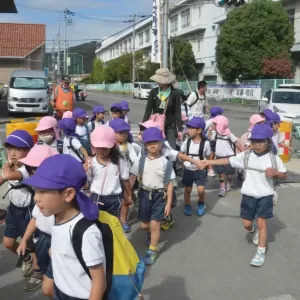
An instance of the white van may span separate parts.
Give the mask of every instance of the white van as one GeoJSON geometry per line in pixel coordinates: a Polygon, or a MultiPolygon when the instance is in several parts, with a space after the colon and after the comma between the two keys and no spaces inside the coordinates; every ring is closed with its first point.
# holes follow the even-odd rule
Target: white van
{"type": "Polygon", "coordinates": [[[157,84],[152,82],[135,82],[133,88],[132,95],[133,93],[133,98],[146,99],[148,99],[149,93],[153,88],[157,87],[157,84]]]}
{"type": "Polygon", "coordinates": [[[21,113],[39,113],[48,114],[49,110],[49,94],[48,90],[47,77],[43,71],[35,70],[15,70],[12,74],[9,85],[8,96],[8,114],[21,113]]]}

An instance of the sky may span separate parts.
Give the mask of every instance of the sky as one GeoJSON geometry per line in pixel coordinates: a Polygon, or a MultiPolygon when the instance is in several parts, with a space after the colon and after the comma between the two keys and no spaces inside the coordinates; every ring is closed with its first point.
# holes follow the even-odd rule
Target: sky
{"type": "MultiPolygon", "coordinates": [[[[130,26],[130,23],[123,23],[131,19],[130,15],[134,14],[141,15],[151,15],[152,11],[152,0],[37,0],[14,0],[19,14],[0,14],[0,22],[17,23],[33,23],[46,24],[46,31],[47,47],[46,51],[49,52],[53,44],[52,40],[58,36],[58,21],[63,10],[67,9],[76,14],[72,18],[74,23],[67,27],[68,36],[67,34],[68,46],[72,46],[94,40],[100,40],[120,30],[130,26]]],[[[64,28],[62,24],[61,33],[62,39],[64,39],[64,28]]],[[[141,18],[136,19],[141,21],[141,18]]]]}

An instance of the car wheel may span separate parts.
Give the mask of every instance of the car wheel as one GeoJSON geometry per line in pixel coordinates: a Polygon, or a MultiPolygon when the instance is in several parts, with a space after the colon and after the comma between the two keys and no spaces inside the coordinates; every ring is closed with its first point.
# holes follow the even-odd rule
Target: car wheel
{"type": "Polygon", "coordinates": [[[136,99],[134,92],[133,94],[133,99],[136,99]]]}
{"type": "Polygon", "coordinates": [[[139,99],[142,99],[141,94],[139,94],[139,99]]]}

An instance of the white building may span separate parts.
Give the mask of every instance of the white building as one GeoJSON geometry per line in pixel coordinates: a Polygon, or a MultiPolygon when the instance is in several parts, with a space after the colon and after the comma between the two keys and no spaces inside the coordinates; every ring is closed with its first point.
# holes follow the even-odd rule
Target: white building
{"type": "MultiPolygon", "coordinates": [[[[170,5],[169,32],[169,38],[174,37],[184,40],[189,41],[192,45],[197,65],[199,80],[216,81],[220,81],[221,79],[216,68],[215,53],[217,38],[220,32],[220,28],[226,20],[228,11],[234,8],[222,7],[217,7],[212,1],[202,0],[178,0],[170,5]]],[[[144,49],[144,59],[150,59],[152,36],[152,17],[135,24],[136,32],[135,41],[133,41],[133,28],[131,27],[119,32],[113,36],[101,42],[96,51],[96,55],[105,63],[112,59],[116,58],[125,53],[144,49]]],[[[290,21],[294,24],[296,41],[292,49],[293,58],[300,62],[300,4],[300,0],[282,0],[290,17],[290,21]]],[[[300,63],[297,65],[296,78],[300,80],[300,63]]]]}

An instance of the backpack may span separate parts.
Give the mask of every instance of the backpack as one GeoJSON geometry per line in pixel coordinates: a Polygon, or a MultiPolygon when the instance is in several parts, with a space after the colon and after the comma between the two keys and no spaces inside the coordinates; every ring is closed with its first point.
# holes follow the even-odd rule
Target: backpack
{"type": "Polygon", "coordinates": [[[88,126],[85,123],[84,126],[85,128],[87,133],[85,135],[81,136],[79,136],[79,138],[83,148],[85,148],[88,153],[89,156],[92,156],[92,151],[90,137],[88,126]],[[87,140],[83,138],[86,136],[89,138],[87,140]]]}
{"type": "Polygon", "coordinates": [[[191,141],[193,139],[189,138],[188,137],[187,143],[187,147],[186,154],[187,156],[198,157],[201,159],[199,160],[204,160],[204,150],[206,139],[203,139],[202,137],[199,148],[199,153],[197,154],[190,154],[189,152],[191,141]]]}
{"type": "Polygon", "coordinates": [[[124,234],[121,224],[116,217],[104,211],[99,211],[99,218],[95,221],[90,221],[84,218],[82,219],[75,225],[71,239],[74,251],[79,261],[87,275],[91,278],[88,267],[85,264],[82,254],[82,238],[84,233],[91,225],[95,224],[101,232],[106,260],[106,277],[107,285],[103,300],[134,300],[141,296],[140,293],[143,285],[145,269],[145,265],[143,261],[139,259],[132,245],[124,234]]]}
{"type": "Polygon", "coordinates": [[[83,164],[85,161],[83,157],[83,156],[80,151],[75,149],[72,143],[73,139],[74,138],[69,137],[70,144],[71,145],[67,147],[72,150],[80,160],[83,164]]]}
{"type": "MultiPolygon", "coordinates": [[[[248,166],[249,162],[250,155],[252,152],[252,150],[248,150],[243,152],[245,153],[244,160],[244,168],[245,172],[244,179],[246,179],[247,170],[255,171],[261,173],[265,173],[265,170],[261,169],[252,168],[248,166]]],[[[277,179],[275,178],[273,178],[274,189],[275,193],[273,200],[274,207],[275,206],[276,206],[278,202],[278,195],[276,191],[276,189],[279,184],[277,179]]],[[[271,150],[269,153],[271,161],[272,168],[278,170],[277,162],[276,160],[276,156],[271,150]]]]}
{"type": "Polygon", "coordinates": [[[229,138],[227,139],[228,138],[223,138],[222,136],[217,133],[215,138],[216,146],[217,144],[217,140],[224,140],[229,142],[230,146],[234,153],[235,156],[236,153],[236,147],[234,143],[232,143],[232,142],[229,138]]]}

